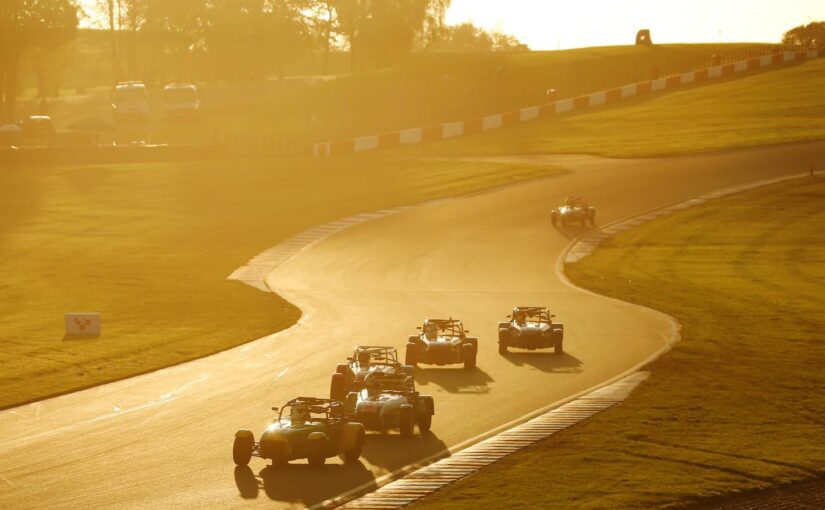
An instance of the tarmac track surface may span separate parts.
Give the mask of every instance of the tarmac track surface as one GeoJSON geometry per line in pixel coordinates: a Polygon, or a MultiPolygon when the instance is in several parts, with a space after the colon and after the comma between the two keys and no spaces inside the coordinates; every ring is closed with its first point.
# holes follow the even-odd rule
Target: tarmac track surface
{"type": "Polygon", "coordinates": [[[658,352],[671,336],[671,321],[660,313],[567,287],[554,272],[557,257],[582,227],[551,228],[548,213],[566,194],[588,195],[600,224],[736,184],[799,173],[813,161],[825,161],[825,142],[687,157],[643,160],[606,160],[575,156],[533,157],[569,167],[572,173],[413,209],[351,227],[308,247],[268,276],[268,285],[305,311],[300,323],[290,329],[214,356],[138,377],[0,412],[0,508],[194,508],[301,507],[316,504],[535,410],[617,376],[658,352]],[[407,337],[425,317],[459,317],[479,340],[478,370],[468,373],[456,367],[425,367],[415,374],[421,393],[433,395],[437,407],[431,436],[403,439],[395,434],[370,434],[361,464],[346,467],[336,459],[320,470],[298,462],[286,468],[270,468],[257,458],[246,468],[234,468],[230,451],[235,429],[248,428],[259,434],[272,418],[270,408],[298,395],[327,395],[331,373],[356,344],[389,344],[402,351],[407,337]],[[550,306],[566,326],[564,357],[541,351],[497,355],[496,323],[516,304],[550,306]]]}

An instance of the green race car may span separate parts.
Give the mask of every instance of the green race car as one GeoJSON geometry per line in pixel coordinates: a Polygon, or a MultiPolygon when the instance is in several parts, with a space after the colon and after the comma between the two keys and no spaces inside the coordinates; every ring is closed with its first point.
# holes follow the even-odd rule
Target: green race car
{"type": "MultiPolygon", "coordinates": [[[[356,462],[360,457],[365,438],[365,429],[362,424],[350,420],[345,416],[343,404],[339,401],[309,397],[299,397],[289,401],[281,408],[278,416],[262,434],[259,441],[255,441],[253,433],[248,430],[236,431],[233,448],[233,460],[237,466],[247,466],[252,456],[272,460],[273,465],[285,464],[292,460],[307,459],[310,466],[319,466],[324,464],[327,458],[339,456],[346,462],[356,462]]],[[[278,407],[272,407],[273,411],[277,411],[278,407]]]]}

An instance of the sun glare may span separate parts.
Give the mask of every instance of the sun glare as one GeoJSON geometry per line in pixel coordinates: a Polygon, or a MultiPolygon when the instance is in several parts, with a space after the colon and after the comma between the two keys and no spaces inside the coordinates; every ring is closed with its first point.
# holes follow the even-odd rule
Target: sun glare
{"type": "Polygon", "coordinates": [[[776,3],[755,2],[744,0],[678,0],[674,1],[628,0],[621,2],[602,0],[586,0],[575,2],[567,2],[536,0],[453,0],[447,15],[447,23],[452,24],[471,22],[483,28],[501,31],[515,36],[535,50],[631,44],[637,29],[651,28],[654,42],[660,43],[743,42],[778,42],[787,28],[825,17],[825,3],[820,0],[799,0],[776,3]]]}

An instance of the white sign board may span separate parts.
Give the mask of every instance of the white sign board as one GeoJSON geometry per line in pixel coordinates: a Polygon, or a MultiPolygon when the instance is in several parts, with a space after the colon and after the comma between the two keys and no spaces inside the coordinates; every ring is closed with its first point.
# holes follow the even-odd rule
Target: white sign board
{"type": "Polygon", "coordinates": [[[65,329],[66,335],[76,335],[99,336],[101,333],[101,321],[99,313],[65,313],[65,329]]]}

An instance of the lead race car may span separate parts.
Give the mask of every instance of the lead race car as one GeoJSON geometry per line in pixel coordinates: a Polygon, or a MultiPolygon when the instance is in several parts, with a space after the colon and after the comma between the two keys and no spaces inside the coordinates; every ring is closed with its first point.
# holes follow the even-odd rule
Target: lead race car
{"type": "Polygon", "coordinates": [[[402,373],[413,377],[414,367],[407,365],[403,365],[399,362],[396,348],[384,346],[359,346],[354,349],[353,356],[347,358],[348,363],[337,365],[336,372],[332,376],[330,386],[330,399],[343,401],[349,392],[362,390],[364,380],[367,375],[374,372],[393,373],[402,373]]]}
{"type": "MultiPolygon", "coordinates": [[[[365,429],[363,425],[348,418],[344,412],[344,406],[342,402],[311,397],[299,397],[289,401],[281,408],[278,416],[266,429],[256,443],[252,432],[248,430],[237,430],[233,446],[233,460],[237,466],[247,466],[253,456],[272,460],[273,465],[285,464],[292,460],[307,459],[310,466],[319,466],[324,464],[327,458],[339,456],[346,462],[356,462],[360,457],[365,438],[365,429]]],[[[273,407],[272,411],[277,411],[278,407],[273,407]]]]}
{"type": "Polygon", "coordinates": [[[555,227],[560,223],[565,226],[567,223],[578,222],[584,227],[589,222],[591,226],[595,226],[595,218],[596,212],[595,208],[589,206],[586,198],[579,196],[569,196],[565,198],[565,204],[551,211],[551,222],[555,227]]]}
{"type": "Polygon", "coordinates": [[[429,432],[434,414],[434,402],[431,396],[421,395],[416,391],[414,382],[411,376],[400,373],[371,372],[366,376],[363,389],[357,392],[349,392],[345,402],[345,411],[347,416],[364,425],[367,430],[382,431],[398,429],[403,437],[413,436],[415,424],[423,435],[429,432]]]}
{"type": "Polygon", "coordinates": [[[553,322],[554,315],[545,307],[515,307],[510,315],[506,316],[511,320],[504,322],[500,322],[498,327],[499,347],[499,353],[504,354],[508,353],[508,348],[512,347],[532,350],[553,347],[555,354],[563,354],[563,340],[564,328],[563,324],[553,322]]]}
{"type": "Polygon", "coordinates": [[[475,368],[478,348],[478,342],[476,338],[467,337],[469,330],[464,329],[462,321],[450,318],[451,319],[429,319],[416,329],[422,330],[421,334],[409,336],[405,356],[405,364],[413,366],[420,364],[429,364],[442,365],[462,363],[465,369],[469,370],[475,368]]]}

